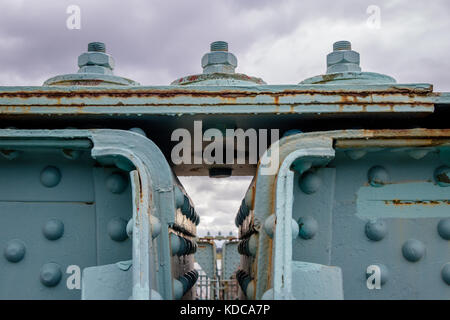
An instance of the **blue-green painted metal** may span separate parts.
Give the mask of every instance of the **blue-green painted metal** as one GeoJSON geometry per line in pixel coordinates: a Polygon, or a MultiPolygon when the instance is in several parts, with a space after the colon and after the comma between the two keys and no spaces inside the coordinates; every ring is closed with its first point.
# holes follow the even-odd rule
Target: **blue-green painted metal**
{"type": "Polygon", "coordinates": [[[197,262],[208,278],[212,279],[216,279],[217,275],[217,268],[216,247],[215,243],[216,242],[212,241],[203,240],[198,242],[198,248],[195,254],[195,261],[197,262]]]}
{"type": "Polygon", "coordinates": [[[450,217],[448,208],[450,193],[443,181],[448,181],[447,171],[442,169],[448,161],[447,151],[450,144],[450,130],[412,129],[408,130],[367,130],[319,132],[287,136],[279,141],[280,165],[277,175],[261,175],[260,168],[249,190],[254,204],[249,216],[240,223],[240,238],[255,229],[259,236],[256,258],[242,256],[240,269],[256,282],[256,295],[249,297],[245,289],[241,297],[261,299],[329,299],[446,299],[450,298],[445,269],[450,257],[446,225],[450,217]],[[373,264],[381,268],[381,289],[370,289],[367,285],[367,268],[373,264]],[[374,169],[383,174],[376,184],[371,184],[374,169]],[[307,289],[299,289],[300,283],[315,283],[309,294],[307,289]],[[316,270],[313,277],[310,270],[316,270]]]}
{"type": "MultiPolygon", "coordinates": [[[[134,299],[173,298],[172,285],[173,279],[185,273],[185,269],[193,270],[193,262],[190,251],[183,253],[183,257],[171,257],[169,233],[184,234],[189,237],[195,237],[195,222],[185,222],[180,209],[176,207],[175,189],[183,191],[158,147],[144,136],[130,131],[101,129],[97,130],[21,130],[8,129],[0,131],[3,151],[19,151],[17,158],[3,160],[4,180],[11,188],[5,190],[3,204],[7,213],[2,215],[1,244],[6,243],[5,252],[13,258],[0,260],[4,270],[2,277],[3,298],[78,298],[81,291],[68,289],[66,285],[66,275],[60,276],[70,264],[82,268],[106,264],[132,258],[132,280],[130,296],[134,299]],[[122,158],[130,161],[133,165],[129,174],[111,166],[122,158]],[[26,283],[32,283],[39,278],[38,267],[43,264],[49,271],[40,274],[42,285],[32,286],[27,290],[23,290],[26,283]],[[78,159],[67,159],[64,147],[84,151],[78,159]],[[26,250],[24,257],[17,257],[17,247],[23,244],[26,250]],[[130,242],[126,229],[129,218],[133,221],[130,242]],[[58,231],[58,225],[55,220],[64,226],[64,231],[58,231]],[[45,233],[48,222],[52,222],[49,227],[50,236],[45,233]],[[30,226],[23,228],[24,221],[30,222],[30,226]],[[48,283],[53,275],[59,278],[48,283]],[[21,172],[22,177],[18,178],[16,172],[21,172]],[[17,239],[14,243],[7,242],[17,239]]],[[[99,284],[84,289],[85,297],[95,298],[95,293],[88,289],[98,290],[99,298],[105,297],[99,284]]],[[[115,298],[123,298],[120,289],[115,298]]],[[[103,282],[106,291],[109,283],[103,282]]]]}
{"type": "Polygon", "coordinates": [[[222,246],[222,270],[224,279],[229,279],[233,277],[239,268],[240,260],[240,256],[238,250],[238,246],[239,242],[235,241],[225,241],[222,246]]]}

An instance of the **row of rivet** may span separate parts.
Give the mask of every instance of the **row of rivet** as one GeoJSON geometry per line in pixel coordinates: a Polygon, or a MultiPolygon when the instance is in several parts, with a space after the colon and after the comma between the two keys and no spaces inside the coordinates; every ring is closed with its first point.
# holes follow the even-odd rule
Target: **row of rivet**
{"type": "MultiPolygon", "coordinates": [[[[55,263],[47,263],[42,266],[40,272],[40,280],[42,284],[48,287],[52,287],[57,285],[60,282],[62,275],[61,269],[59,265],[55,263]]],[[[14,240],[9,241],[5,250],[4,255],[7,260],[14,263],[18,262],[23,259],[26,250],[24,244],[19,240],[14,239],[14,240]]]]}
{"type": "Polygon", "coordinates": [[[256,256],[257,246],[257,235],[258,234],[254,233],[253,234],[239,242],[238,246],[238,250],[239,254],[249,256],[256,256]]]}
{"type": "Polygon", "coordinates": [[[248,273],[243,270],[239,269],[236,273],[236,278],[243,292],[247,297],[252,298],[254,293],[255,286],[254,282],[252,278],[248,273]]]}
{"type": "MultiPolygon", "coordinates": [[[[82,153],[82,150],[64,149],[62,151],[62,155],[66,158],[72,160],[78,159],[82,153]]],[[[5,158],[9,160],[13,160],[18,158],[21,153],[21,151],[15,150],[8,150],[2,149],[4,150],[0,150],[0,154],[5,158]]]]}
{"type": "MultiPolygon", "coordinates": [[[[105,182],[107,189],[111,192],[115,194],[119,194],[125,191],[128,185],[128,179],[121,173],[117,172],[113,173],[107,177],[105,182]]],[[[60,183],[62,175],[60,171],[57,167],[51,166],[46,166],[41,172],[40,176],[40,180],[43,185],[48,188],[52,188],[56,186],[60,183]]]]}
{"type": "Polygon", "coordinates": [[[195,209],[190,203],[188,196],[184,194],[178,186],[176,186],[175,189],[175,196],[176,206],[186,218],[193,222],[197,226],[200,222],[200,217],[195,210],[195,209]]]}
{"type": "MultiPolygon", "coordinates": [[[[381,241],[387,234],[387,225],[382,219],[372,219],[365,224],[365,233],[368,238],[373,241],[381,241]]],[[[299,236],[304,239],[310,239],[314,237],[317,232],[319,227],[317,221],[313,217],[307,216],[299,218],[298,222],[299,226],[299,236]]],[[[419,240],[409,241],[405,242],[403,251],[406,259],[412,261],[417,258],[412,257],[409,252],[414,251],[416,255],[420,255],[420,252],[424,251],[424,246],[419,240]]],[[[445,240],[450,240],[450,218],[445,218],[438,221],[437,230],[438,234],[445,240]]]]}
{"type": "MultiPolygon", "coordinates": [[[[422,241],[415,239],[409,239],[403,244],[401,249],[403,257],[410,262],[417,262],[425,255],[426,247],[422,241]]],[[[365,233],[368,238],[373,241],[380,241],[388,234],[386,223],[382,220],[378,219],[368,221],[365,226],[365,233]]],[[[299,236],[305,240],[312,239],[318,231],[318,222],[312,217],[302,217],[298,220],[299,226],[299,236]]],[[[450,240],[450,218],[440,219],[437,228],[438,234],[445,240],[450,240]]],[[[445,283],[450,284],[450,262],[444,265],[441,271],[441,276],[445,283]]],[[[387,281],[389,272],[386,266],[379,264],[381,275],[381,284],[383,285],[387,281]]]]}
{"type": "MultiPolygon", "coordinates": [[[[62,149],[62,155],[66,158],[71,160],[75,160],[79,158],[83,151],[82,150],[66,149],[62,149]]],[[[6,159],[11,160],[16,159],[21,153],[21,151],[15,150],[10,150],[2,149],[4,150],[0,150],[0,154],[6,158],[6,159]]],[[[131,131],[135,133],[137,133],[145,137],[146,137],[146,135],[145,131],[138,127],[133,127],[135,128],[130,128],[129,131],[131,131]]],[[[16,129],[18,128],[12,127],[6,128],[8,129],[16,129]]],[[[77,129],[75,128],[69,127],[65,129],[77,129]]]]}
{"type": "MultiPolygon", "coordinates": [[[[159,219],[159,218],[156,217],[152,215],[150,215],[151,232],[152,238],[153,239],[154,239],[159,236],[160,232],[161,234],[162,225],[159,219]]],[[[132,238],[133,230],[133,226],[134,220],[135,219],[131,218],[126,225],[125,231],[129,238],[132,238]]],[[[123,226],[123,225],[122,221],[121,221],[120,225],[123,226]]],[[[122,226],[121,228],[123,231],[122,226]]]]}
{"type": "MultiPolygon", "coordinates": [[[[313,217],[309,216],[300,217],[296,223],[293,219],[293,227],[292,229],[294,240],[297,236],[295,224],[298,224],[298,235],[305,240],[312,239],[316,234],[319,228],[317,220],[313,217]]],[[[380,219],[368,221],[365,226],[365,232],[367,237],[371,240],[378,241],[384,238],[387,233],[387,226],[385,222],[380,219]]],[[[439,221],[437,225],[437,233],[445,240],[450,240],[450,218],[444,218],[439,221]]],[[[273,237],[273,227],[275,223],[275,215],[271,215],[265,220],[264,229],[269,236],[273,237]]]]}
{"type": "MultiPolygon", "coordinates": [[[[388,172],[384,167],[378,165],[370,168],[368,172],[368,181],[371,186],[376,187],[382,187],[390,182],[390,176],[388,172]]],[[[436,184],[442,187],[450,186],[450,168],[446,166],[441,166],[436,168],[433,174],[433,177],[436,184]]]]}
{"type": "MultiPolygon", "coordinates": [[[[414,262],[420,260],[425,253],[426,248],[424,243],[419,240],[413,239],[409,239],[403,244],[402,249],[402,253],[405,258],[409,261],[414,262]]],[[[373,241],[380,241],[386,236],[388,232],[386,223],[380,219],[374,219],[367,222],[365,226],[365,233],[368,238],[373,241]]],[[[437,225],[437,231],[440,237],[446,240],[450,240],[450,218],[444,218],[439,221],[437,225]]]]}
{"type": "MultiPolygon", "coordinates": [[[[384,167],[376,165],[370,168],[367,175],[368,181],[371,186],[376,187],[381,187],[389,183],[390,177],[388,171],[384,167]]],[[[299,186],[302,191],[306,194],[311,194],[316,192],[320,187],[322,183],[321,179],[315,172],[309,171],[302,175],[299,181],[299,186]]],[[[437,168],[434,172],[434,180],[436,184],[442,187],[450,186],[450,167],[442,166],[437,168]]]]}
{"type": "Polygon", "coordinates": [[[174,297],[177,300],[182,298],[195,284],[198,278],[198,272],[195,270],[191,270],[182,276],[177,279],[174,279],[173,283],[174,297]]]}
{"type": "MultiPolygon", "coordinates": [[[[379,267],[380,271],[380,284],[383,285],[388,281],[390,277],[390,273],[388,268],[383,264],[374,264],[379,267]]],[[[441,277],[444,282],[448,285],[450,285],[450,262],[445,264],[444,264],[442,268],[441,269],[441,277]]],[[[367,279],[370,275],[370,274],[366,272],[366,277],[367,279]]]]}
{"type": "MultiPolygon", "coordinates": [[[[9,261],[15,263],[20,261],[24,258],[26,251],[25,244],[21,240],[17,239],[13,239],[8,241],[4,250],[4,257],[9,261]]],[[[59,220],[55,219],[51,219],[45,223],[42,229],[43,235],[49,240],[56,240],[62,237],[64,230],[64,224],[59,220]]]]}
{"type": "Polygon", "coordinates": [[[171,232],[170,236],[171,248],[171,252],[173,256],[175,255],[182,256],[186,255],[193,254],[197,251],[197,242],[177,235],[171,232]]]}
{"type": "MultiPolygon", "coordinates": [[[[429,153],[435,150],[431,148],[416,148],[418,149],[414,149],[406,150],[407,154],[412,158],[416,160],[419,160],[423,158],[429,153]]],[[[367,150],[361,149],[353,149],[349,150],[346,150],[345,153],[347,156],[353,160],[357,160],[362,158],[367,154],[367,150]]]]}
{"type": "MultiPolygon", "coordinates": [[[[26,251],[26,246],[21,240],[17,239],[13,239],[8,241],[5,247],[4,252],[4,257],[9,261],[15,263],[20,261],[24,258],[26,251]]],[[[112,240],[120,242],[126,240],[128,237],[127,231],[126,229],[127,223],[124,219],[120,218],[113,218],[108,222],[107,229],[108,234],[112,240]]],[[[64,226],[63,222],[57,219],[51,219],[45,223],[42,229],[43,236],[49,240],[53,241],[58,239],[62,237],[64,233],[64,226]]]]}

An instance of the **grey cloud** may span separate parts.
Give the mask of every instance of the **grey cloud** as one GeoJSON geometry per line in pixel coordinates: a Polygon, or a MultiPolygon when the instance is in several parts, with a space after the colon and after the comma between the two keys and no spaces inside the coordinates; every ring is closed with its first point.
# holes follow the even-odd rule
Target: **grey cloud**
{"type": "MultiPolygon", "coordinates": [[[[65,23],[68,16],[65,10],[73,1],[59,1],[5,0],[0,5],[2,16],[0,20],[0,65],[2,69],[1,85],[21,84],[40,85],[43,80],[53,75],[77,71],[76,58],[84,50],[89,41],[106,41],[108,51],[116,57],[117,65],[116,73],[136,80],[144,84],[167,84],[178,77],[201,72],[200,61],[210,42],[219,39],[229,41],[231,50],[244,62],[254,60],[255,67],[250,70],[257,76],[264,74],[268,83],[278,78],[287,83],[295,78],[297,82],[308,76],[324,72],[325,48],[330,48],[332,43],[323,43],[324,32],[330,35],[337,34],[335,27],[339,22],[346,22],[351,28],[342,32],[349,38],[357,38],[356,48],[361,52],[363,63],[373,71],[390,73],[407,82],[425,80],[436,83],[438,88],[450,88],[449,76],[443,72],[448,65],[447,61],[449,24],[447,14],[450,8],[450,3],[444,0],[428,2],[394,1],[376,1],[381,8],[382,28],[386,31],[357,30],[357,24],[363,24],[367,17],[366,8],[374,1],[298,1],[292,0],[276,1],[206,1],[202,0],[182,1],[130,1],[108,0],[92,1],[82,0],[77,3],[81,7],[82,30],[68,30],[65,23]],[[256,60],[272,47],[274,40],[292,37],[295,30],[300,30],[292,38],[306,47],[315,48],[309,57],[303,57],[304,52],[295,43],[288,49],[294,51],[298,61],[285,61],[297,75],[275,74],[283,71],[283,64],[268,73],[264,72],[265,62],[277,57],[266,56],[259,65],[256,60]],[[326,27],[326,32],[313,27],[318,22],[326,27]],[[303,64],[307,61],[315,61],[313,69],[303,64]],[[255,43],[264,44],[258,47],[259,53],[253,52],[255,43]]],[[[245,71],[249,68],[241,63],[237,70],[245,71]]]]}

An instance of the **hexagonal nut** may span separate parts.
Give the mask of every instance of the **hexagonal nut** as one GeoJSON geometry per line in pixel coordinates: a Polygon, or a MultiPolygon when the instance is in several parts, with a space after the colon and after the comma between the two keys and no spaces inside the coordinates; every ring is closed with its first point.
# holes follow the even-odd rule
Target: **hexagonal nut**
{"type": "Polygon", "coordinates": [[[358,64],[359,66],[360,60],[360,56],[358,52],[351,50],[343,50],[341,51],[336,51],[332,52],[327,55],[327,66],[330,66],[335,64],[344,63],[349,63],[358,64]]]}
{"type": "Polygon", "coordinates": [[[115,65],[114,59],[108,54],[100,52],[88,52],[81,54],[78,58],[78,65],[80,68],[86,66],[90,65],[94,65],[106,67],[112,69],[114,69],[115,65]]]}
{"type": "Polygon", "coordinates": [[[202,66],[203,68],[209,65],[220,64],[225,64],[230,65],[234,67],[237,67],[237,58],[232,53],[223,51],[215,51],[217,52],[212,52],[205,54],[202,58],[202,66]]]}
{"type": "Polygon", "coordinates": [[[108,67],[101,66],[95,65],[89,65],[81,67],[78,71],[78,73],[91,73],[107,75],[113,75],[113,71],[108,67]]]}
{"type": "Polygon", "coordinates": [[[362,70],[361,69],[357,64],[349,63],[338,63],[340,64],[335,64],[327,67],[327,74],[332,73],[355,72],[359,72],[362,70]]]}

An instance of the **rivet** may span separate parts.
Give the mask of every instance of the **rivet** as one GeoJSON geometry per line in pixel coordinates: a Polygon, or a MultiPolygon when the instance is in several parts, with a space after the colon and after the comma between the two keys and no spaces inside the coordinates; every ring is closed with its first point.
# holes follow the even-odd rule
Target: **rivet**
{"type": "Polygon", "coordinates": [[[389,175],[385,168],[381,166],[375,166],[371,168],[370,168],[368,172],[368,180],[370,185],[374,187],[381,187],[389,182],[389,175]]]}
{"type": "Polygon", "coordinates": [[[182,298],[184,291],[183,285],[182,282],[177,279],[173,279],[173,294],[175,299],[178,300],[182,298]]]}
{"type": "Polygon", "coordinates": [[[174,188],[174,194],[176,207],[177,209],[181,209],[184,203],[184,194],[179,186],[175,185],[174,188]]]}
{"type": "Polygon", "coordinates": [[[200,216],[198,215],[196,216],[195,225],[198,226],[200,222],[200,216]]]}
{"type": "Polygon", "coordinates": [[[318,230],[319,227],[317,221],[313,217],[307,216],[299,218],[298,222],[299,228],[299,233],[300,237],[306,240],[313,238],[316,234],[318,230]]]}
{"type": "Polygon", "coordinates": [[[254,186],[250,186],[250,187],[247,191],[245,195],[244,201],[247,207],[251,210],[253,210],[253,202],[254,190],[254,186]]]}
{"type": "Polygon", "coordinates": [[[291,129],[283,133],[282,137],[285,137],[298,134],[302,133],[302,131],[298,129],[291,129]]]}
{"type": "Polygon", "coordinates": [[[191,207],[189,199],[187,196],[188,195],[183,195],[183,203],[181,207],[181,213],[187,217],[189,217],[191,213],[191,207]]]}
{"type": "Polygon", "coordinates": [[[129,238],[131,238],[133,233],[133,225],[134,219],[132,218],[130,218],[127,224],[126,229],[127,234],[129,238]]]}
{"type": "Polygon", "coordinates": [[[41,171],[40,178],[41,183],[46,187],[50,188],[54,187],[59,184],[59,183],[61,179],[61,174],[59,169],[53,166],[47,166],[41,171]]]}
{"type": "Polygon", "coordinates": [[[180,246],[178,251],[177,254],[179,256],[185,255],[186,252],[188,248],[188,244],[189,246],[187,239],[183,238],[185,237],[178,236],[178,237],[180,241],[180,246]]]}
{"type": "Polygon", "coordinates": [[[447,218],[440,220],[437,227],[439,235],[444,239],[446,240],[450,240],[450,218],[447,218]]]}
{"type": "Polygon", "coordinates": [[[13,263],[14,263],[18,262],[22,260],[26,252],[26,248],[24,244],[21,240],[15,239],[8,241],[4,250],[4,257],[9,261],[13,263]]]}
{"type": "Polygon", "coordinates": [[[64,232],[64,225],[60,220],[56,219],[52,219],[48,221],[47,221],[44,226],[42,230],[43,233],[46,238],[50,240],[56,240],[62,237],[62,236],[64,232]]]}
{"type": "Polygon", "coordinates": [[[130,160],[124,157],[118,156],[120,157],[114,157],[114,163],[116,167],[120,169],[128,172],[134,170],[135,170],[136,167],[135,166],[130,160]]]}
{"type": "Polygon", "coordinates": [[[387,232],[387,227],[386,223],[382,220],[378,219],[374,219],[367,222],[365,226],[365,233],[368,238],[373,241],[379,241],[383,239],[386,236],[387,232]]]}
{"type": "Polygon", "coordinates": [[[300,178],[299,184],[300,188],[304,193],[309,194],[315,193],[320,187],[321,185],[321,179],[316,173],[310,172],[305,172],[300,178]]]}
{"type": "Polygon", "coordinates": [[[150,215],[150,223],[152,227],[152,239],[155,239],[161,232],[161,221],[156,217],[152,215],[150,215]]]}
{"type": "Polygon", "coordinates": [[[132,127],[134,128],[130,128],[129,131],[131,131],[135,133],[139,134],[145,137],[147,137],[147,136],[144,130],[138,127],[132,127]]]}
{"type": "MultiPolygon", "coordinates": [[[[376,263],[378,264],[374,264],[380,268],[380,284],[383,285],[389,280],[390,274],[389,270],[384,264],[380,264],[376,263]]],[[[371,275],[366,272],[366,279],[371,275]]]]}
{"type": "Polygon", "coordinates": [[[272,214],[265,220],[264,225],[264,229],[267,234],[270,238],[272,238],[274,233],[275,221],[276,219],[275,214],[272,214]]]}
{"type": "Polygon", "coordinates": [[[68,159],[73,160],[75,160],[79,158],[82,152],[81,150],[75,150],[67,149],[63,149],[62,152],[63,156],[68,159]]]}
{"type": "Polygon", "coordinates": [[[128,186],[128,182],[126,178],[125,178],[123,174],[117,172],[108,176],[106,180],[106,186],[109,191],[115,194],[119,194],[123,192],[127,187],[128,186]]]}
{"type": "Polygon", "coordinates": [[[405,259],[411,262],[416,262],[420,260],[424,255],[426,250],[425,246],[421,241],[414,239],[409,239],[403,244],[402,249],[402,253],[405,259]]]}
{"type": "Polygon", "coordinates": [[[349,150],[345,151],[346,154],[350,159],[355,160],[361,159],[363,157],[367,154],[367,151],[363,150],[353,149],[354,150],[349,150]]]}
{"type": "Polygon", "coordinates": [[[249,239],[248,242],[248,250],[250,255],[252,256],[256,256],[257,249],[258,243],[257,236],[256,234],[252,234],[249,239]]]}
{"type": "Polygon", "coordinates": [[[261,296],[261,300],[273,300],[274,298],[274,290],[271,288],[269,289],[265,292],[264,293],[262,297],[261,296]]]}
{"type": "Polygon", "coordinates": [[[429,149],[412,149],[407,152],[409,156],[416,160],[417,160],[421,159],[427,155],[430,151],[429,149]]]}
{"type": "Polygon", "coordinates": [[[170,240],[171,252],[172,256],[176,255],[179,253],[181,246],[181,240],[179,236],[173,233],[171,233],[170,236],[170,240]]]}
{"type": "Polygon", "coordinates": [[[441,271],[441,275],[444,282],[448,285],[450,285],[450,262],[444,265],[441,271]]]}
{"type": "Polygon", "coordinates": [[[20,151],[14,150],[0,150],[0,154],[4,157],[9,160],[13,160],[17,158],[18,158],[21,153],[20,151]]]}
{"type": "Polygon", "coordinates": [[[245,294],[247,298],[252,299],[254,295],[255,291],[255,282],[256,281],[252,280],[248,283],[245,294]]]}
{"type": "Polygon", "coordinates": [[[438,185],[442,187],[446,187],[450,186],[450,168],[446,166],[442,166],[438,168],[437,168],[434,173],[434,177],[435,181],[438,185]]]}
{"type": "Polygon", "coordinates": [[[151,300],[163,300],[163,299],[160,293],[157,291],[153,289],[151,289],[151,300]]]}
{"type": "Polygon", "coordinates": [[[291,235],[293,240],[297,238],[299,234],[299,226],[297,222],[293,219],[291,219],[291,235]]]}
{"type": "Polygon", "coordinates": [[[292,170],[301,176],[303,174],[310,169],[311,169],[312,165],[312,162],[310,161],[306,161],[302,159],[296,159],[298,160],[294,161],[291,167],[292,170]]]}
{"type": "Polygon", "coordinates": [[[128,237],[126,229],[127,223],[127,221],[122,218],[116,217],[110,220],[107,225],[107,230],[108,234],[112,240],[119,242],[126,240],[128,237]]]}
{"type": "Polygon", "coordinates": [[[42,284],[48,287],[53,287],[57,285],[60,281],[62,277],[62,274],[61,269],[59,265],[55,263],[48,263],[43,265],[40,271],[40,280],[42,284]]]}

